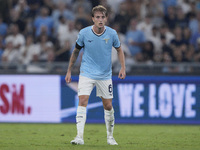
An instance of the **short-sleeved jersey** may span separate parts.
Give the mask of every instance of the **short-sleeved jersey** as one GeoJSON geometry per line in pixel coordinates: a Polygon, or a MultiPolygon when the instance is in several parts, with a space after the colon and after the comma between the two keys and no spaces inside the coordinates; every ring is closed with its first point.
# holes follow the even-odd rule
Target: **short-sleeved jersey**
{"type": "Polygon", "coordinates": [[[93,79],[98,80],[104,80],[111,79],[112,75],[112,64],[111,60],[112,54],[112,46],[116,48],[120,48],[120,42],[117,33],[114,29],[111,28],[106,26],[104,33],[100,35],[95,34],[92,29],[92,25],[81,30],[80,30],[77,41],[75,42],[81,47],[83,47],[83,53],[81,65],[80,70],[80,75],[93,79]]]}

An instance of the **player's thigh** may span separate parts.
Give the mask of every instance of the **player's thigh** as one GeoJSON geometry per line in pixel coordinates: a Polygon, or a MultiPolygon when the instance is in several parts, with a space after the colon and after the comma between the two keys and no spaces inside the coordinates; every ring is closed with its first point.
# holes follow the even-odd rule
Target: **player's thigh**
{"type": "Polygon", "coordinates": [[[101,97],[105,99],[112,99],[113,97],[113,87],[112,80],[110,79],[108,80],[97,80],[96,83],[97,96],[101,97]]]}
{"type": "Polygon", "coordinates": [[[95,81],[89,78],[83,76],[79,76],[78,89],[78,96],[80,97],[82,95],[90,95],[93,89],[95,84],[94,85],[95,81]]]}

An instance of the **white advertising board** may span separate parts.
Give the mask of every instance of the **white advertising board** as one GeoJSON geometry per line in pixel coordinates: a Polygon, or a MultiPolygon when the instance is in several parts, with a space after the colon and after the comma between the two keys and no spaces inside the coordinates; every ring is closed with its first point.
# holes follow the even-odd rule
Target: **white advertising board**
{"type": "Polygon", "coordinates": [[[50,123],[59,123],[60,121],[60,75],[0,75],[0,122],[27,122],[50,123]]]}

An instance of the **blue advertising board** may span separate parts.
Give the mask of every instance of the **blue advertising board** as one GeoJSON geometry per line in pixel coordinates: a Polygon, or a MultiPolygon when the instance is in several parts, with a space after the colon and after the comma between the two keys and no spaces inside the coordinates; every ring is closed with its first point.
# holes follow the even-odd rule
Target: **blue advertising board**
{"type": "MultiPolygon", "coordinates": [[[[114,96],[113,101],[113,105],[115,112],[115,117],[116,123],[133,123],[156,124],[200,124],[200,77],[196,76],[127,76],[125,80],[121,80],[114,76],[113,79],[113,90],[114,96]]],[[[78,98],[77,94],[78,86],[78,76],[72,76],[72,83],[68,84],[65,83],[64,76],[61,76],[61,122],[75,122],[76,110],[78,103],[78,98]]],[[[100,98],[96,96],[95,87],[91,94],[87,108],[87,123],[104,123],[104,112],[102,103],[100,98]]]]}

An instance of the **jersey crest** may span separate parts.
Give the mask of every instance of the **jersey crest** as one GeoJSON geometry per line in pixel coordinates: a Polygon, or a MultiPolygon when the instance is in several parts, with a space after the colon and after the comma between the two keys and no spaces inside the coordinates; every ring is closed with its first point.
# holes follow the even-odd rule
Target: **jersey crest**
{"type": "Polygon", "coordinates": [[[105,38],[104,40],[107,45],[109,38],[105,38]]]}

